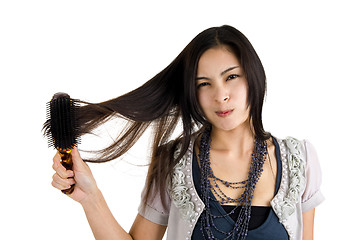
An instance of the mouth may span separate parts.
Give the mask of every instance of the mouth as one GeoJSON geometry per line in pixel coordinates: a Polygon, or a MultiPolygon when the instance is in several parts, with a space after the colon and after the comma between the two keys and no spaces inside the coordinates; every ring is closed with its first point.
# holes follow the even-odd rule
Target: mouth
{"type": "Polygon", "coordinates": [[[233,109],[229,109],[231,110],[219,111],[214,112],[219,116],[222,117],[225,117],[229,115],[233,112],[233,109]]]}

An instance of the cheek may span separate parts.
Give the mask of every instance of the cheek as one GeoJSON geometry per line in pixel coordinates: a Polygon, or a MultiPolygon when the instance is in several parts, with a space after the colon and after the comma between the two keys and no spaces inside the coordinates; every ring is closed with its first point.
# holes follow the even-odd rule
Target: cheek
{"type": "Polygon", "coordinates": [[[232,87],[232,94],[233,98],[236,102],[240,103],[245,106],[247,105],[248,94],[248,90],[246,85],[242,84],[240,85],[239,85],[232,87]]]}
{"type": "Polygon", "coordinates": [[[209,108],[210,103],[209,94],[207,94],[203,91],[201,91],[197,93],[197,97],[199,105],[200,106],[202,111],[204,112],[202,113],[206,113],[207,111],[208,106],[209,108]]]}
{"type": "Polygon", "coordinates": [[[200,92],[197,93],[197,98],[198,102],[202,109],[203,109],[205,102],[205,95],[200,92]]]}

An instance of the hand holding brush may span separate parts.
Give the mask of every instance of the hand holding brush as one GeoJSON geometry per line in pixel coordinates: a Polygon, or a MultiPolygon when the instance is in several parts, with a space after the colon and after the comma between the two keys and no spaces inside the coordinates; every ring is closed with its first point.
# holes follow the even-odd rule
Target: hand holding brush
{"type": "Polygon", "coordinates": [[[53,176],[52,186],[58,189],[63,191],[71,188],[71,185],[73,190],[71,194],[66,194],[74,200],[82,204],[83,204],[85,199],[91,199],[95,197],[99,194],[99,190],[97,187],[96,182],[92,174],[90,169],[86,163],[82,160],[77,147],[74,147],[71,152],[71,156],[73,163],[73,170],[68,170],[63,166],[61,157],[59,153],[56,153],[53,159],[53,168],[56,172],[53,176]]]}

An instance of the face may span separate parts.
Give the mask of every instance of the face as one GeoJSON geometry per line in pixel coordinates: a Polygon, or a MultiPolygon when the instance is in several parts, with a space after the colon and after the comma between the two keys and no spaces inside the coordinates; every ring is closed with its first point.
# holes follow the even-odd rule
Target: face
{"type": "Polygon", "coordinates": [[[197,95],[199,103],[207,120],[216,128],[220,130],[229,131],[241,126],[249,125],[249,108],[247,105],[248,84],[242,67],[235,55],[224,46],[218,46],[210,49],[203,53],[199,59],[196,79],[197,89],[197,95]]]}

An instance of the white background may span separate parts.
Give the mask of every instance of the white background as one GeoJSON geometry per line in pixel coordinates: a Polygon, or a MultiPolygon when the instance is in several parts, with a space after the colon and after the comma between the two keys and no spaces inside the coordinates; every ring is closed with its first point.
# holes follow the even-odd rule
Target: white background
{"type": "MultiPolygon", "coordinates": [[[[73,97],[92,102],[104,101],[118,96],[139,86],[169,64],[195,35],[206,28],[226,24],[232,25],[244,33],[252,43],[264,64],[268,80],[268,92],[264,108],[264,127],[277,137],[291,136],[309,139],[317,149],[323,172],[322,190],[327,200],[316,209],[315,239],[356,239],[359,231],[357,222],[361,213],[357,196],[360,182],[360,89],[360,22],[360,8],[355,1],[178,1],[174,3],[170,1],[69,1],[37,0],[29,1],[5,0],[0,2],[0,35],[1,123],[0,210],[0,239],[94,239],[81,206],[51,187],[53,150],[47,148],[47,140],[42,137],[41,128],[45,118],[45,104],[55,92],[64,91],[73,97]]],[[[121,225],[128,231],[136,215],[147,167],[133,166],[146,163],[147,157],[147,139],[143,138],[138,146],[121,161],[115,161],[109,164],[94,164],[90,165],[113,213],[121,225]]],[[[95,146],[104,142],[85,138],[80,147],[95,146]]]]}

